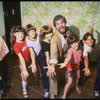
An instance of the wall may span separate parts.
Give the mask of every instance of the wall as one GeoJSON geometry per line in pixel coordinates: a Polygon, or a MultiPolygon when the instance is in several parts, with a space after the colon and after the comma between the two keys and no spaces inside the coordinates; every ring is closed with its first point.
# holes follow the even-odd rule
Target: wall
{"type": "Polygon", "coordinates": [[[5,30],[4,19],[4,15],[3,8],[2,1],[0,1],[0,35],[4,37],[5,37],[5,30]]]}
{"type": "Polygon", "coordinates": [[[73,26],[73,25],[79,29],[79,31],[80,37],[81,39],[84,34],[84,33],[88,31],[88,29],[89,25],[93,25],[94,28],[99,31],[100,34],[100,2],[94,1],[88,2],[90,1],[84,2],[80,1],[74,2],[76,1],[72,2],[64,1],[63,2],[59,1],[60,2],[55,1],[57,2],[50,2],[46,1],[48,2],[40,1],[41,2],[36,1],[28,2],[29,1],[25,2],[26,1],[22,2],[21,3],[21,13],[22,25],[25,26],[30,23],[34,25],[37,29],[39,33],[39,31],[42,25],[47,24],[53,25],[52,24],[52,23],[54,16],[58,15],[56,14],[61,14],[65,16],[67,20],[68,25],[73,26]]]}

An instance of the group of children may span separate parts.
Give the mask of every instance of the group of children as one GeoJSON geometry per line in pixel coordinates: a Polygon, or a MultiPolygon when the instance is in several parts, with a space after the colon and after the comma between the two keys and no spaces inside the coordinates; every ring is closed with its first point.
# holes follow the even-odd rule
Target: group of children
{"type": "MultiPolygon", "coordinates": [[[[53,29],[51,26],[47,25],[42,26],[40,30],[40,34],[39,35],[36,31],[36,29],[33,25],[29,24],[25,27],[27,28],[24,28],[20,26],[14,26],[11,30],[12,38],[11,36],[12,49],[18,57],[18,63],[20,71],[21,74],[20,74],[22,81],[22,90],[23,96],[24,98],[28,98],[27,83],[28,78],[30,74],[29,71],[31,67],[31,70],[37,81],[37,66],[39,66],[41,70],[40,70],[41,72],[43,88],[43,94],[44,98],[48,99],[50,94],[50,96],[53,95],[53,97],[56,93],[56,91],[53,91],[52,84],[50,84],[53,79],[48,77],[47,74],[47,69],[44,67],[49,66],[50,54],[50,42],[52,38],[53,34],[53,29]]],[[[86,33],[83,37],[82,41],[80,41],[78,37],[76,35],[72,35],[68,36],[67,40],[69,48],[67,54],[67,55],[63,63],[57,64],[61,67],[59,68],[63,68],[66,67],[66,82],[63,93],[62,98],[66,98],[66,96],[71,85],[73,81],[73,74],[76,74],[76,91],[79,93],[81,93],[81,91],[80,87],[83,82],[84,73],[87,76],[91,75],[91,73],[89,69],[89,58],[88,56],[92,49],[92,47],[95,41],[92,34],[90,33],[86,33]],[[81,66],[82,64],[83,66],[83,67],[81,66]],[[85,73],[84,72],[85,70],[85,73]]]]}

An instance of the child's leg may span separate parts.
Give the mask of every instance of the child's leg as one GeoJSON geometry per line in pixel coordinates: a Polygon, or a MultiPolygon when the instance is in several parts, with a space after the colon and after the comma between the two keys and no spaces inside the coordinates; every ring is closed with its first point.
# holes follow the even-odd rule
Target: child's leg
{"type": "Polygon", "coordinates": [[[96,96],[100,96],[100,59],[98,59],[97,62],[96,66],[97,64],[97,73],[96,78],[94,84],[94,95],[96,96]]]}
{"type": "MultiPolygon", "coordinates": [[[[21,74],[22,84],[22,89],[24,98],[28,98],[27,89],[27,81],[28,75],[24,80],[25,75],[24,77],[23,74],[21,72],[20,76],[21,74]]],[[[22,67],[20,64],[19,67],[21,71],[22,72],[22,67]]]]}
{"type": "Polygon", "coordinates": [[[3,96],[5,91],[4,90],[4,86],[3,81],[0,75],[0,98],[2,98],[2,94],[3,96]]]}
{"type": "Polygon", "coordinates": [[[22,89],[24,98],[28,98],[27,89],[27,81],[23,79],[23,75],[21,74],[20,73],[22,80],[22,89]]]}
{"type": "Polygon", "coordinates": [[[67,79],[68,77],[67,82],[66,84],[65,84],[63,96],[62,97],[63,99],[66,98],[67,92],[68,94],[68,89],[69,89],[72,83],[73,79],[72,74],[71,76],[71,72],[68,72],[67,75],[67,79]]]}
{"type": "Polygon", "coordinates": [[[39,86],[38,75],[37,77],[37,72],[36,72],[32,74],[34,75],[34,84],[37,88],[39,86]]]}
{"type": "Polygon", "coordinates": [[[79,93],[81,93],[81,91],[79,87],[79,83],[80,75],[80,69],[78,69],[77,72],[76,85],[76,91],[79,93]]]}
{"type": "Polygon", "coordinates": [[[44,57],[42,53],[41,52],[38,56],[38,62],[40,66],[42,75],[42,79],[43,87],[44,94],[44,98],[49,98],[49,77],[47,75],[47,69],[44,69],[44,68],[46,65],[45,55],[44,57]]]}

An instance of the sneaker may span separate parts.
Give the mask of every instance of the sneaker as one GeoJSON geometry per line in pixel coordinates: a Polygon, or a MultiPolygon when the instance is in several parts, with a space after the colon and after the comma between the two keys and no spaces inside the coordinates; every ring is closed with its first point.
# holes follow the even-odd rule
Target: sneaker
{"type": "Polygon", "coordinates": [[[47,92],[44,93],[44,98],[47,99],[49,99],[49,93],[47,92]]]}
{"type": "Polygon", "coordinates": [[[94,91],[94,96],[99,97],[99,91],[94,91]]]}
{"type": "Polygon", "coordinates": [[[77,87],[76,89],[77,93],[81,94],[79,93],[81,93],[81,89],[77,87]]]}

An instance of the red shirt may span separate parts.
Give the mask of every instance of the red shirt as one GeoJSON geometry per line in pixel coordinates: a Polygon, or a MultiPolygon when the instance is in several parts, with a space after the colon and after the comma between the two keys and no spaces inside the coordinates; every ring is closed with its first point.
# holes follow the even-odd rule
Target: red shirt
{"type": "MultiPolygon", "coordinates": [[[[15,42],[14,46],[14,50],[17,55],[19,54],[17,53],[21,53],[26,62],[29,62],[30,58],[29,49],[26,43],[26,41],[24,41],[21,43],[15,42]]],[[[18,58],[18,63],[20,63],[19,59],[18,58]]]]}

